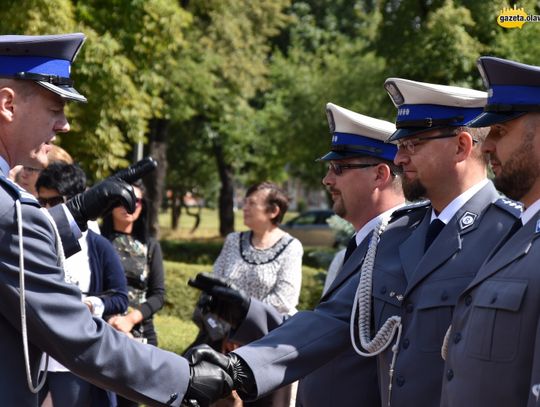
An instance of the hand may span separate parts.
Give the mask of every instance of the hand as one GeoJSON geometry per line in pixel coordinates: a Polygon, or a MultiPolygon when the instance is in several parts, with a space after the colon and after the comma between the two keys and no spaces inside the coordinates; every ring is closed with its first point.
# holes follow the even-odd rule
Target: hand
{"type": "Polygon", "coordinates": [[[230,353],[226,355],[220,353],[214,350],[208,345],[201,345],[193,348],[188,351],[185,356],[193,367],[201,363],[209,363],[218,367],[225,372],[232,380],[231,390],[238,390],[245,394],[256,394],[256,388],[255,380],[249,366],[239,357],[234,353],[230,353]]]}
{"type": "Polygon", "coordinates": [[[251,300],[247,295],[230,283],[223,279],[215,276],[209,273],[199,273],[195,278],[188,281],[188,285],[201,290],[209,295],[209,297],[203,296],[198,305],[203,307],[206,310],[214,313],[227,322],[234,328],[238,327],[244,320],[249,308],[251,300]]]}
{"type": "MultiPolygon", "coordinates": [[[[206,407],[219,399],[227,396],[232,392],[233,386],[233,380],[220,363],[212,363],[219,360],[215,358],[209,357],[210,361],[208,361],[197,358],[190,360],[190,382],[186,394],[184,403],[190,405],[194,405],[193,400],[199,403],[200,407],[206,407]]],[[[227,356],[220,355],[224,358],[227,356]]]]}
{"type": "Polygon", "coordinates": [[[117,330],[126,333],[130,333],[133,328],[134,324],[125,316],[119,315],[120,316],[115,316],[109,319],[107,322],[117,330]]]}
{"type": "Polygon", "coordinates": [[[66,202],[66,206],[74,218],[77,224],[82,231],[86,230],[88,220],[94,220],[104,215],[118,205],[124,206],[129,213],[133,213],[135,209],[136,199],[132,186],[121,179],[116,177],[110,177],[81,193],[75,196],[66,202]]]}

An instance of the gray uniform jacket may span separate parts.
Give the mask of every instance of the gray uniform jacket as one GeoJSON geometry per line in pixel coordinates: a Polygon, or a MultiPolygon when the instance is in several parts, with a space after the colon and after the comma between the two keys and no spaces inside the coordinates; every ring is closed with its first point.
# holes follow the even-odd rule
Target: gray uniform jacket
{"type": "Polygon", "coordinates": [[[508,407],[539,406],[531,391],[531,386],[540,382],[540,211],[525,226],[520,229],[490,258],[482,266],[476,276],[459,298],[453,314],[451,337],[443,381],[442,406],[508,407]]]}
{"type": "MultiPolygon", "coordinates": [[[[46,352],[78,375],[98,386],[106,388],[150,406],[180,405],[189,382],[189,368],[186,360],[172,353],[166,352],[149,345],[143,345],[114,330],[101,319],[93,319],[81,300],[79,288],[65,283],[62,269],[58,265],[56,242],[52,224],[39,208],[36,200],[22,200],[22,224],[24,240],[24,254],[26,309],[30,363],[34,385],[42,352],[46,352]]],[[[21,330],[19,275],[19,245],[15,201],[20,195],[20,191],[1,178],[0,186],[0,351],[2,358],[0,373],[0,405],[5,406],[37,406],[37,398],[27,387],[21,330]]]]}
{"type": "MultiPolygon", "coordinates": [[[[277,388],[304,377],[351,349],[349,326],[351,310],[360,275],[358,271],[366,250],[363,242],[355,251],[345,264],[320,304],[312,311],[301,311],[290,318],[263,338],[242,347],[234,351],[248,364],[254,375],[257,387],[256,393],[248,395],[250,398],[259,397],[277,388]]],[[[418,222],[415,212],[402,211],[404,215],[392,221],[395,226],[390,233],[386,232],[381,236],[397,245],[410,233],[410,224],[418,222]]],[[[340,405],[338,401],[354,394],[337,395],[327,381],[323,390],[329,393],[328,397],[335,396],[329,405],[340,405]]],[[[364,386],[361,375],[355,375],[351,380],[358,387],[364,386]]],[[[258,316],[267,322],[273,320],[267,315],[259,312],[258,316]]],[[[374,398],[375,392],[369,395],[374,398]]],[[[259,328],[259,332],[265,331],[259,328]]],[[[364,366],[369,366],[369,362],[364,366]]]]}
{"type": "MultiPolygon", "coordinates": [[[[327,407],[333,405],[343,407],[380,407],[380,401],[375,358],[365,358],[358,355],[350,345],[336,357],[300,380],[297,391],[296,402],[297,407],[327,407]]],[[[237,330],[233,339],[237,342],[240,338],[242,343],[248,343],[263,336],[267,333],[281,324],[285,319],[271,306],[252,299],[246,318],[237,330]]],[[[354,267],[347,267],[343,265],[332,285],[321,299],[323,301],[330,299],[334,291],[348,280],[352,274],[358,273],[367,249],[371,233],[361,243],[355,251],[354,260],[354,267]]]]}
{"type": "MultiPolygon", "coordinates": [[[[424,255],[424,242],[431,216],[431,208],[425,213],[424,217],[410,236],[398,248],[382,238],[378,248],[373,274],[373,286],[374,322],[377,330],[392,315],[401,316],[402,330],[391,388],[390,405],[408,407],[419,403],[424,407],[439,406],[444,363],[441,357],[441,348],[445,334],[450,324],[454,305],[458,297],[471,281],[485,259],[518,218],[521,211],[513,202],[501,200],[491,181],[465,203],[442,230],[424,255]]],[[[389,371],[393,353],[391,346],[378,356],[382,404],[388,406],[389,390],[389,371]]]]}

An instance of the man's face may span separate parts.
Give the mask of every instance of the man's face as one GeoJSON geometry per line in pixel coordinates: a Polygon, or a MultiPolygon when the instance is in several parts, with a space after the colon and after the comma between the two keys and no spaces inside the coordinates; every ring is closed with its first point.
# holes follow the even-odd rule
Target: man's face
{"type": "Polygon", "coordinates": [[[450,147],[456,143],[451,131],[433,130],[399,140],[398,144],[399,148],[394,161],[395,164],[402,167],[403,172],[402,179],[402,185],[405,198],[410,201],[414,201],[424,198],[429,198],[430,190],[441,185],[445,177],[446,171],[451,163],[451,157],[448,152],[450,147]]]}
{"type": "Polygon", "coordinates": [[[25,98],[19,94],[15,93],[14,102],[14,114],[11,129],[11,136],[8,140],[9,145],[6,146],[9,156],[10,166],[21,164],[30,167],[41,168],[47,165],[47,154],[50,149],[50,144],[54,139],[57,133],[63,133],[69,131],[69,124],[64,113],[64,101],[60,96],[33,83],[26,86],[33,86],[33,93],[25,98]]]}
{"type": "Polygon", "coordinates": [[[362,212],[365,204],[371,199],[371,195],[374,187],[373,185],[376,177],[376,165],[365,158],[358,157],[333,161],[329,162],[337,165],[360,164],[368,164],[373,166],[362,168],[344,168],[339,176],[332,168],[330,164],[326,175],[322,181],[331,195],[333,202],[333,210],[339,216],[354,224],[359,216],[362,212]]]}
{"type": "Polygon", "coordinates": [[[512,199],[522,200],[540,177],[540,162],[537,155],[539,148],[536,135],[538,118],[529,114],[492,126],[489,134],[482,148],[483,152],[489,155],[490,164],[495,175],[494,183],[496,188],[512,199]]]}

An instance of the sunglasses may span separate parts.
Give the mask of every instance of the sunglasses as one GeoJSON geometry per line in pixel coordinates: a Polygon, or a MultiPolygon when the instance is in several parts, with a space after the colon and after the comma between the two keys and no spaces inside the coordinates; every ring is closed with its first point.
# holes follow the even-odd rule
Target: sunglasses
{"type": "Polygon", "coordinates": [[[328,170],[331,171],[337,176],[341,175],[345,169],[361,169],[370,167],[374,167],[380,165],[377,163],[370,163],[372,164],[364,163],[358,163],[342,164],[330,162],[328,166],[328,170]]]}
{"type": "Polygon", "coordinates": [[[63,196],[59,195],[58,196],[48,197],[50,198],[39,197],[37,198],[39,203],[42,207],[53,207],[59,204],[65,203],[65,199],[63,196]]]}

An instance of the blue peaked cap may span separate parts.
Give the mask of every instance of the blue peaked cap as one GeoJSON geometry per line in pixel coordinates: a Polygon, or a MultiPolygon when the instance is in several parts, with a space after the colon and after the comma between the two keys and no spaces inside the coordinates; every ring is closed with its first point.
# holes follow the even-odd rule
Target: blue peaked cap
{"type": "Polygon", "coordinates": [[[71,64],[74,60],[85,39],[84,33],[73,33],[71,34],[34,36],[20,35],[6,35],[0,36],[0,77],[16,79],[31,80],[66,99],[86,102],[86,98],[74,89],[70,74],[71,64]]]}
{"type": "Polygon", "coordinates": [[[365,156],[370,156],[393,161],[398,149],[395,145],[385,143],[386,139],[394,132],[395,126],[391,123],[360,114],[331,103],[326,104],[327,117],[332,138],[331,141],[331,151],[318,159],[322,161],[337,160],[354,157],[365,156]]]}
{"type": "Polygon", "coordinates": [[[472,127],[484,127],[514,119],[529,112],[540,112],[540,67],[494,57],[481,57],[478,61],[478,68],[488,91],[488,100],[483,112],[468,124],[472,127]]]}
{"type": "Polygon", "coordinates": [[[395,105],[398,109],[396,121],[396,130],[387,141],[394,141],[438,128],[457,127],[464,126],[474,118],[481,113],[486,102],[487,96],[485,92],[464,88],[419,82],[398,78],[388,78],[385,82],[384,86],[395,105]]]}

